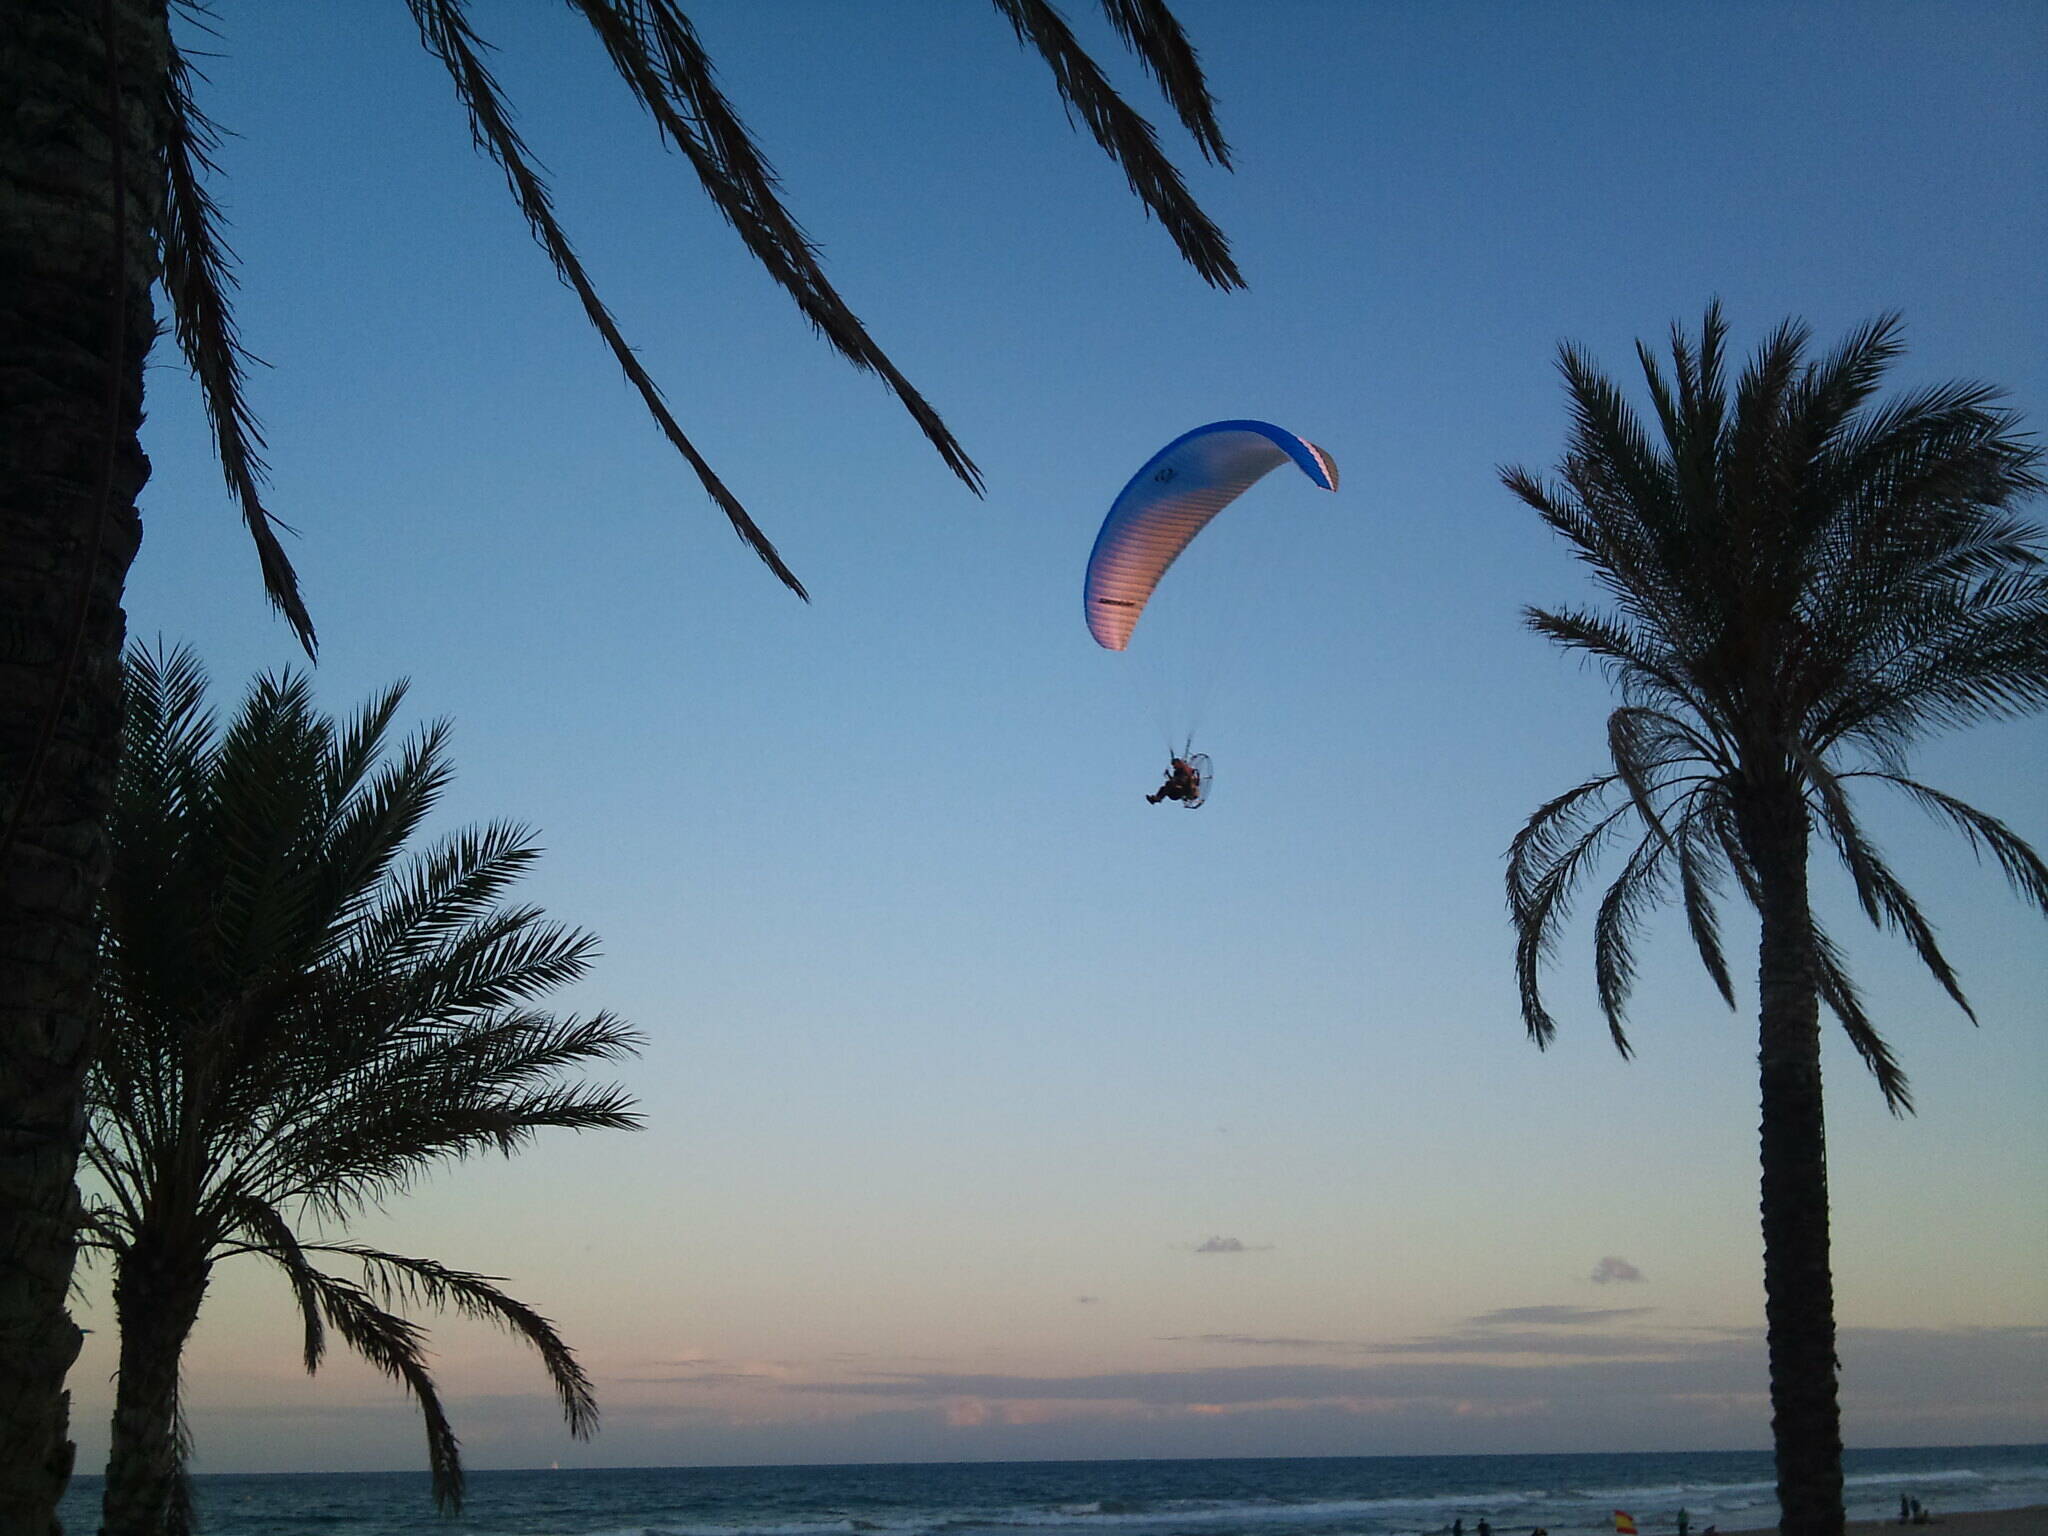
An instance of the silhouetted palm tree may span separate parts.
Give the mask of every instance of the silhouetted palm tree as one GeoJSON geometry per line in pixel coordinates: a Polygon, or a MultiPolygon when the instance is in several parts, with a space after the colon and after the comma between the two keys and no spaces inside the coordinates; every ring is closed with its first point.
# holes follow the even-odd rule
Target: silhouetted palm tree
{"type": "Polygon", "coordinates": [[[1542,806],[1512,843],[1507,878],[1524,1024],[1540,1046],[1553,1036],[1538,977],[1579,885],[1611,842],[1637,833],[1593,925],[1598,995],[1617,1049],[1631,1053],[1623,1027],[1638,930],[1655,906],[1676,899],[1707,972],[1732,1008],[1736,997],[1716,914],[1729,880],[1759,915],[1762,1216],[1771,1390],[1782,1528],[1789,1536],[1839,1536],[1843,1512],[1820,1061],[1819,1006],[1835,1014],[1895,1113],[1910,1111],[1907,1083],[1809,904],[1808,859],[1816,833],[1841,859],[1870,921],[1902,932],[1951,998],[1969,1008],[1929,923],[1858,822],[1850,791],[1874,783],[1900,792],[1992,856],[2022,897],[2048,913],[2048,866],[2001,822],[1908,775],[1907,748],[1928,733],[2048,706],[2048,592],[2040,532],[2008,509],[2040,488],[2037,451],[1985,385],[1953,382],[1879,403],[1872,398],[1900,347],[1895,316],[1863,326],[1824,359],[1809,359],[1807,329],[1788,320],[1763,345],[1731,393],[1724,372],[1725,321],[1713,305],[1695,342],[1674,327],[1670,375],[1638,344],[1657,431],[1647,432],[1617,386],[1573,345],[1560,352],[1574,425],[1554,486],[1516,467],[1505,484],[1567,539],[1614,603],[1611,611],[1529,609],[1534,631],[1601,661],[1623,695],[1607,727],[1612,768],[1542,806]]]}
{"type": "Polygon", "coordinates": [[[99,1046],[89,1081],[87,1248],[111,1254],[120,1348],[103,1536],[163,1536],[189,1529],[178,1386],[182,1351],[218,1261],[253,1254],[279,1266],[304,1315],[304,1363],[316,1370],[329,1332],[407,1388],[423,1410],[436,1499],[459,1506],[463,1481],[457,1445],[428,1368],[422,1330],[395,1308],[419,1302],[495,1321],[537,1350],[574,1434],[588,1434],[597,1415],[587,1378],[549,1322],[484,1276],[326,1236],[449,1158],[518,1150],[542,1127],[632,1129],[638,1121],[624,1092],[567,1078],[577,1066],[630,1052],[635,1036],[609,1014],[559,1018],[533,1009],[531,1000],[585,973],[595,940],[501,899],[537,852],[520,826],[467,830],[408,860],[404,849],[448,781],[445,723],[430,726],[386,760],[386,735],[405,688],[390,688],[342,726],[315,712],[303,677],[260,678],[223,731],[205,709],[205,680],[189,653],[131,653],[126,670],[127,730],[111,830],[115,861],[105,890],[99,1046]],[[360,1269],[356,1280],[323,1267],[336,1259],[360,1269]]]}
{"type": "MultiPolygon", "coordinates": [[[[262,495],[262,435],[242,389],[246,360],[231,311],[232,266],[208,183],[218,132],[194,102],[194,74],[174,38],[170,0],[11,0],[0,66],[0,333],[10,351],[0,372],[0,1258],[0,1530],[45,1536],[71,1464],[62,1381],[80,1341],[64,1309],[77,1225],[78,1104],[89,1046],[94,897],[106,859],[102,824],[115,775],[124,581],[141,535],[136,503],[150,469],[139,445],[145,360],[156,331],[151,290],[161,283],[174,337],[202,387],[228,484],[255,541],[267,592],[311,653],[314,626],[262,495]]],[[[882,352],[827,279],[812,243],[781,201],[775,174],[720,89],[694,30],[676,0],[571,0],[637,101],[744,242],[831,347],[885,381],[955,473],[978,491],[980,474],[938,416],[882,352]]],[[[463,0],[406,0],[426,46],[447,68],[478,145],[498,163],[535,237],[666,436],[740,535],[793,591],[803,589],[744,507],[684,433],[585,274],[491,71],[463,0]]],[[[1047,0],[992,0],[1000,17],[1050,69],[1058,92],[1203,279],[1223,289],[1242,285],[1224,238],[1197,205],[1145,119],[1124,101],[1047,0]]],[[[1164,0],[1098,0],[1114,31],[1152,77],[1206,159],[1229,164],[1197,57],[1164,0]]],[[[211,19],[201,4],[179,0],[179,26],[210,42],[211,19]]]]}

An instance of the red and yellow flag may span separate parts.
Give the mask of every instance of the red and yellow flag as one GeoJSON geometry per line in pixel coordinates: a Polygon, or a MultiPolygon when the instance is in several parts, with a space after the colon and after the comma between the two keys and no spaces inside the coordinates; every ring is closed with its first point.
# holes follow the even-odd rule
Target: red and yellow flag
{"type": "Polygon", "coordinates": [[[1613,1511],[1613,1520],[1616,1536],[1637,1536],[1637,1527],[1634,1517],[1629,1513],[1618,1509],[1613,1511]]]}

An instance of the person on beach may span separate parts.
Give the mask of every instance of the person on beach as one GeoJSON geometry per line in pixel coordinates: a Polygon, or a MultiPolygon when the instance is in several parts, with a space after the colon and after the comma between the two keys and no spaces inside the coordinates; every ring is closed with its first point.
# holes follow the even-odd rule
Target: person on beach
{"type": "Polygon", "coordinates": [[[1677,1513],[1676,1524],[1678,1536],[1688,1536],[1689,1524],[1689,1516],[1685,1508],[1681,1507],[1677,1513]]]}
{"type": "Polygon", "coordinates": [[[1148,803],[1157,804],[1166,799],[1184,802],[1194,800],[1199,793],[1199,777],[1191,764],[1177,755],[1171,759],[1168,773],[1159,790],[1147,796],[1148,803]]]}
{"type": "Polygon", "coordinates": [[[1489,1522],[1483,1517],[1477,1522],[1477,1536],[1491,1536],[1491,1528],[1489,1522]]]}

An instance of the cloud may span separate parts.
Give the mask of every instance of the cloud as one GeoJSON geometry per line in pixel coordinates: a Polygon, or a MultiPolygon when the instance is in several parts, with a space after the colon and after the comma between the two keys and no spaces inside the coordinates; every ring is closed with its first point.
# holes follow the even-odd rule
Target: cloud
{"type": "Polygon", "coordinates": [[[1613,1282],[1642,1282],[1645,1278],[1641,1271],[1625,1259],[1615,1256],[1601,1257],[1589,1278],[1595,1283],[1602,1284],[1613,1282]]]}
{"type": "MultiPolygon", "coordinates": [[[[942,1449],[966,1459],[1058,1460],[1105,1456],[1284,1455],[1483,1453],[1536,1438],[1569,1450],[1648,1450],[1674,1443],[1735,1450],[1768,1442],[1767,1366],[1760,1329],[1645,1325],[1642,1337],[1671,1344],[1669,1358],[1488,1359],[1470,1354],[1432,1360],[1410,1354],[1200,1370],[1052,1376],[901,1374],[860,1382],[785,1381],[730,1404],[664,1397],[645,1401],[607,1399],[606,1432],[590,1465],[644,1466],[672,1459],[681,1434],[704,1464],[889,1461],[942,1449]]],[[[1865,1444],[1977,1444],[2034,1441],[2048,1413],[2048,1327],[1880,1329],[1849,1325],[1840,1330],[1844,1407],[1865,1444]]],[[[418,1413],[380,1382],[363,1404],[279,1402],[274,1382],[251,1384],[247,1401],[200,1401],[191,1406],[209,1471],[333,1470],[418,1463],[418,1413]]],[[[571,1458],[558,1413],[539,1394],[454,1399],[449,1409],[480,1465],[541,1465],[571,1458]]],[[[80,1425],[81,1458],[105,1457],[105,1426],[97,1419],[80,1425]]],[[[1260,1342],[1251,1335],[1214,1335],[1214,1342],[1260,1342]]],[[[1569,1340],[1601,1329],[1552,1328],[1569,1340]]]]}
{"type": "Polygon", "coordinates": [[[1665,1333],[1606,1331],[1601,1332],[1491,1329],[1422,1337],[1375,1346],[1376,1353],[1418,1355],[1538,1356],[1554,1360],[1573,1358],[1600,1358],[1624,1360],[1678,1359],[1688,1351],[1689,1343],[1665,1333]]]}
{"type": "MultiPolygon", "coordinates": [[[[1502,1308],[1471,1318],[1472,1326],[1484,1328],[1509,1324],[1577,1326],[1645,1315],[1654,1309],[1647,1307],[1596,1309],[1560,1305],[1502,1308]]],[[[1641,1278],[1631,1269],[1630,1275],[1613,1278],[1641,1278]]],[[[1623,1262],[1616,1260],[1603,1260],[1603,1264],[1623,1262]]]]}
{"type": "Polygon", "coordinates": [[[1100,1299],[1092,1295],[1082,1295],[1075,1298],[1076,1302],[1080,1304],[1094,1304],[1100,1299]]]}
{"type": "Polygon", "coordinates": [[[920,1373],[805,1386],[804,1391],[860,1398],[996,1404],[1008,1401],[1115,1404],[1181,1410],[1193,1405],[1248,1407],[1268,1405],[1398,1403],[1413,1400],[1512,1401],[1637,1398],[1675,1391],[1749,1394],[1761,1402],[1765,1383],[1761,1339],[1747,1335],[1710,1344],[1695,1344],[1673,1358],[1658,1360],[1579,1360],[1550,1364],[1465,1361],[1234,1366],[1180,1371],[1143,1371],[1045,1377],[966,1373],[920,1373]]]}
{"type": "MultiPolygon", "coordinates": [[[[1768,1423],[1767,1368],[1761,1329],[1687,1327],[1642,1332],[1626,1355],[1581,1348],[1576,1332],[1552,1337],[1553,1358],[1487,1359],[1474,1352],[1429,1361],[1407,1343],[1387,1348],[1386,1358],[1041,1376],[939,1372],[899,1374],[788,1389],[874,1403],[983,1404],[990,1422],[1022,1423],[1013,1410],[1023,1404],[1052,1417],[1286,1413],[1316,1409],[1357,1420],[1574,1413],[1593,1403],[1619,1423],[1712,1421],[1727,1427],[1731,1446],[1768,1423]]],[[[1850,1326],[1841,1331],[1844,1397],[1859,1420],[1898,1434],[1949,1419],[1978,1431],[2035,1422],[2048,1405],[2048,1328],[1880,1329],[1850,1326]]]]}
{"type": "Polygon", "coordinates": [[[1213,1334],[1162,1336],[1160,1342],[1184,1342],[1218,1344],[1229,1346],[1352,1353],[1370,1350],[1376,1346],[1362,1341],[1317,1339],[1280,1336],[1258,1336],[1212,1333],[1213,1334]]]}
{"type": "Polygon", "coordinates": [[[1199,1254],[1239,1253],[1268,1251],[1272,1245],[1248,1245],[1237,1237],[1212,1236],[1200,1244],[1193,1247],[1192,1251],[1199,1254]]]}
{"type": "Polygon", "coordinates": [[[1400,1340],[1339,1339],[1218,1333],[1168,1336],[1160,1340],[1351,1357],[1377,1355],[1536,1355],[1560,1360],[1574,1358],[1667,1359],[1694,1340],[1666,1329],[1648,1333],[1637,1328],[1607,1326],[1654,1313],[1654,1307],[1595,1309],[1566,1306],[1533,1306],[1501,1309],[1475,1317],[1455,1331],[1400,1340]]]}
{"type": "Polygon", "coordinates": [[[732,1360],[701,1358],[693,1360],[652,1362],[654,1369],[647,1373],[624,1372],[614,1379],[639,1384],[683,1384],[693,1386],[773,1385],[782,1383],[799,1374],[798,1368],[788,1362],[732,1360]]]}

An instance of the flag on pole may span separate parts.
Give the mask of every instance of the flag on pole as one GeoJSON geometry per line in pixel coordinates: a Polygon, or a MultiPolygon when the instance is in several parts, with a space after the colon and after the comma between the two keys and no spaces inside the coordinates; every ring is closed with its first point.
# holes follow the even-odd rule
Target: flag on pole
{"type": "Polygon", "coordinates": [[[1637,1527],[1634,1517],[1629,1513],[1618,1509],[1613,1511],[1613,1520],[1616,1536],[1637,1536],[1637,1527]]]}

